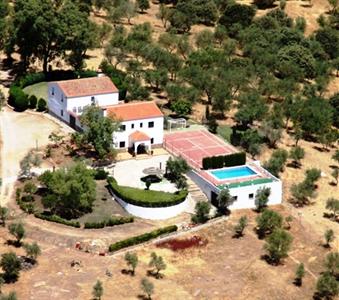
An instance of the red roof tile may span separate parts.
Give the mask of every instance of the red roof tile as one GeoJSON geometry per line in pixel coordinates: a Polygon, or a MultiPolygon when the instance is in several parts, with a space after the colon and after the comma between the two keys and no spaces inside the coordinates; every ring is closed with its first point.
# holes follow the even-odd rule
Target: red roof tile
{"type": "Polygon", "coordinates": [[[133,141],[143,141],[150,140],[150,137],[146,134],[142,132],[138,131],[137,131],[133,132],[133,133],[129,135],[129,138],[133,141]]]}
{"type": "Polygon", "coordinates": [[[94,96],[100,94],[105,94],[114,93],[118,92],[118,90],[110,78],[106,76],[96,77],[78,79],[70,80],[58,81],[56,82],[67,97],[71,97],[94,96]]]}
{"type": "Polygon", "coordinates": [[[145,119],[157,117],[162,117],[163,115],[161,111],[158,107],[155,102],[151,101],[149,102],[135,102],[123,104],[119,104],[106,107],[107,111],[107,116],[116,118],[123,121],[127,121],[145,119]]]}

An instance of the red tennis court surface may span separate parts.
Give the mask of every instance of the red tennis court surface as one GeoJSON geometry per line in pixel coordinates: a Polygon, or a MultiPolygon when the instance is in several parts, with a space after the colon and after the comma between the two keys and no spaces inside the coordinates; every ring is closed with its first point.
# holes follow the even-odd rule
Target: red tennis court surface
{"type": "Polygon", "coordinates": [[[238,152],[232,145],[227,144],[217,137],[206,130],[198,130],[196,131],[190,131],[170,133],[165,135],[164,140],[164,145],[165,149],[171,153],[176,156],[180,156],[186,160],[192,167],[199,169],[202,167],[202,159],[206,157],[231,154],[232,153],[238,152]]]}

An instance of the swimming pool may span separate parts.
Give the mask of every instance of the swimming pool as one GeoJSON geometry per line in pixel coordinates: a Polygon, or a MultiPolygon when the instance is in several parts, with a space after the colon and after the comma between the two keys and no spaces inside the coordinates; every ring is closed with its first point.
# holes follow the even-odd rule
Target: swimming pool
{"type": "Polygon", "coordinates": [[[247,166],[243,166],[239,167],[236,167],[221,169],[210,171],[211,174],[219,180],[232,179],[242,177],[246,177],[256,175],[256,172],[247,166]]]}

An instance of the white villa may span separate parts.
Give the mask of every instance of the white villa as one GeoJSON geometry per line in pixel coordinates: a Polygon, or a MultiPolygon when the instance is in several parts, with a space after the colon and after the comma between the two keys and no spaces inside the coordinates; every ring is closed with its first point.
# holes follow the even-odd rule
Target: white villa
{"type": "Polygon", "coordinates": [[[91,105],[96,105],[102,108],[104,116],[118,119],[121,125],[119,132],[115,132],[113,138],[115,148],[120,149],[126,149],[130,148],[136,153],[140,153],[151,150],[152,146],[161,146],[163,142],[163,126],[164,118],[162,113],[155,103],[151,101],[126,103],[119,101],[119,91],[110,79],[104,75],[96,77],[52,82],[48,83],[48,108],[50,113],[68,124],[75,129],[81,129],[81,125],[79,121],[79,117],[82,113],[85,107],[91,105]]]}

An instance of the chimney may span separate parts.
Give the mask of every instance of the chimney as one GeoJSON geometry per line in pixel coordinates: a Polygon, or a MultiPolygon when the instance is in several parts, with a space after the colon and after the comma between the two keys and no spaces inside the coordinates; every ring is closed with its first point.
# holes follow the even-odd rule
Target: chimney
{"type": "Polygon", "coordinates": [[[103,116],[106,117],[107,117],[107,109],[105,108],[103,108],[102,111],[103,116]]]}

